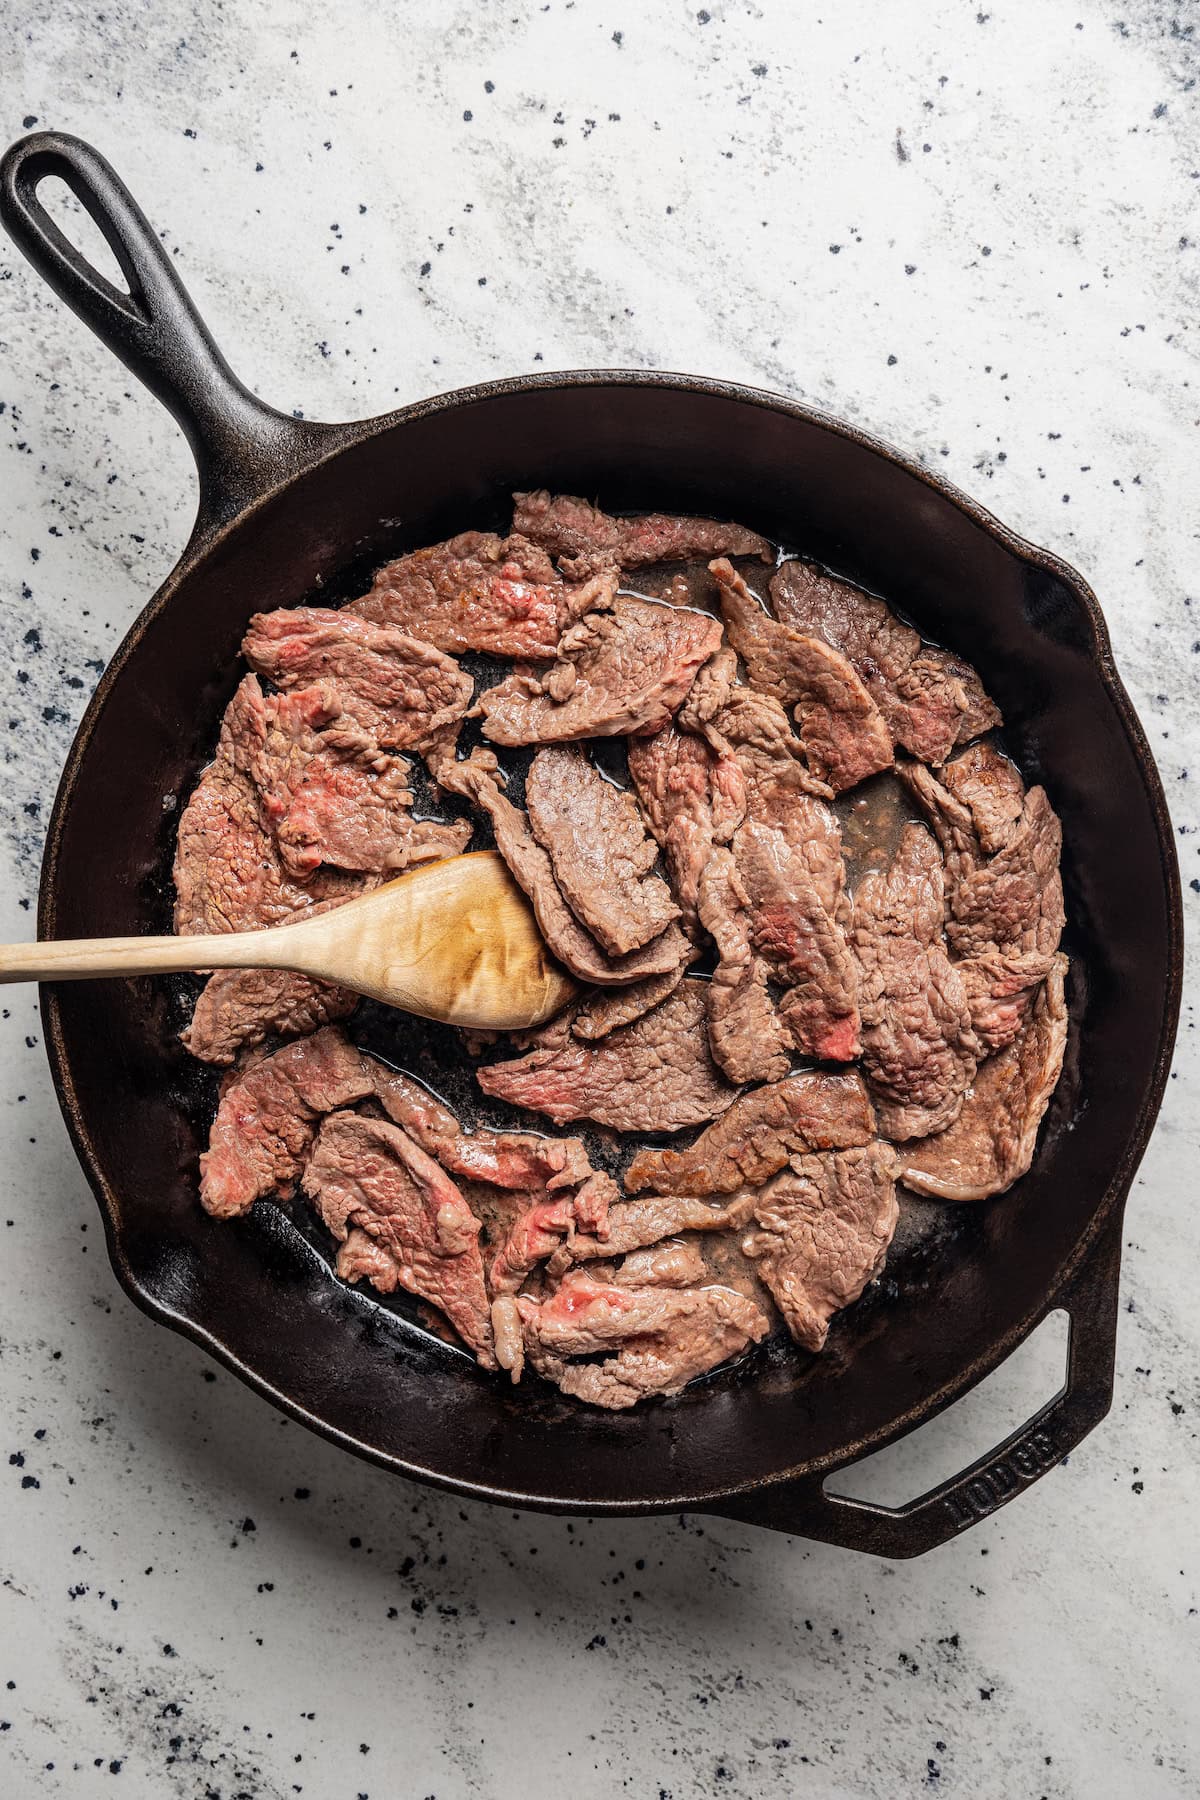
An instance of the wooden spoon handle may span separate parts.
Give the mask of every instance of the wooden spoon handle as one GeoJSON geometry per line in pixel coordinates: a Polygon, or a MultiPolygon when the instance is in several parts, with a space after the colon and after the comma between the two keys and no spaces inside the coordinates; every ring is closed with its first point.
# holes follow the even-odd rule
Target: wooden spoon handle
{"type": "MultiPolygon", "coordinates": [[[[287,933],[275,929],[210,936],[141,936],[41,942],[0,946],[0,984],[31,981],[54,981],[225,968],[294,966],[287,933]]],[[[293,952],[300,946],[294,937],[290,942],[293,952]]]]}

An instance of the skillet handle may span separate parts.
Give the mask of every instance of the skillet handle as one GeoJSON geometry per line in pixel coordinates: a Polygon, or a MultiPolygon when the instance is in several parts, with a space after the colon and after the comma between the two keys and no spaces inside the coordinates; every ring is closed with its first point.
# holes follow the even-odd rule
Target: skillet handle
{"type": "Polygon", "coordinates": [[[1062,1307],[1070,1318],[1067,1376],[1062,1390],[1009,1438],[965,1470],[905,1506],[893,1508],[825,1492],[826,1471],[708,1509],[720,1515],[887,1558],[904,1559],[922,1555],[987,1517],[1064,1459],[1106,1416],[1112,1401],[1118,1309],[1122,1210],[1120,1206],[1046,1312],[1062,1307]]]}
{"type": "Polygon", "coordinates": [[[194,454],[200,478],[200,504],[192,545],[235,516],[245,505],[334,447],[342,433],[342,427],[297,420],[263,404],[234,376],[189,297],[162,242],[108,162],[93,147],[67,134],[39,131],[11,145],[0,163],[0,217],[13,240],[57,294],[164,404],[184,429],[194,454]],[[40,182],[60,178],[81,202],[108,241],[128,285],[128,293],[113,285],[69,242],[36,196],[40,182]]]}

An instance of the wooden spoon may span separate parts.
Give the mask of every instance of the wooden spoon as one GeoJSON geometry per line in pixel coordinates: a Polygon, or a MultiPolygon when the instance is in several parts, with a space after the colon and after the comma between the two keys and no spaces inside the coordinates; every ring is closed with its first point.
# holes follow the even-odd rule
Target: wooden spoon
{"type": "Polygon", "coordinates": [[[496,851],[480,851],[423,866],[345,904],[283,926],[230,934],[51,941],[0,947],[0,983],[36,980],[54,981],[226,968],[280,968],[330,981],[411,1013],[461,1026],[521,1030],[544,1022],[580,990],[553,959],[540,936],[531,906],[496,851]]]}

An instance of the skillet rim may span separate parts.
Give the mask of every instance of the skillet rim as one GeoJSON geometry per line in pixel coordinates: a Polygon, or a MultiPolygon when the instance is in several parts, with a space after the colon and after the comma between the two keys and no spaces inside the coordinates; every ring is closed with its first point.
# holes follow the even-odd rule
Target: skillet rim
{"type": "Polygon", "coordinates": [[[340,1448],[389,1471],[472,1499],[549,1512],[636,1515],[710,1507],[817,1477],[858,1460],[933,1418],[999,1366],[1059,1302],[1127,1195],[1162,1104],[1178,1024],[1183,980],[1182,890],[1166,796],[1146,736],[1116,667],[1107,624],[1092,588],[1074,566],[1012,530],[977,500],[887,442],[828,412],[749,384],[668,371],[603,369],[554,371],[504,378],[447,391],[369,419],[325,426],[317,447],[222,523],[208,523],[203,484],[197,521],[178,561],[134,621],[110,659],[87,705],[63,768],[47,831],[39,890],[38,936],[54,937],[62,830],[79,771],[110,693],[148,627],[168,606],[184,580],[209,553],[251,522],[258,511],[294,481],[315,471],[347,449],[431,416],[516,394],[595,387],[657,387],[733,401],[775,412],[849,440],[921,481],[1017,558],[1054,577],[1071,593],[1091,628],[1090,653],[1132,750],[1155,827],[1167,919],[1167,980],[1156,1053],[1127,1145],[1108,1187],[1095,1203],[1088,1225],[1037,1305],[984,1352],[916,1406],[848,1447],[755,1477],[684,1495],[653,1499],[581,1499],[506,1489],[453,1477],[368,1445],[307,1410],[261,1376],[213,1333],[149,1293],[128,1263],[116,1221],[115,1191],[100,1169],[75,1092],[56,989],[43,983],[39,996],[52,1079],[74,1149],[98,1202],[111,1266],[122,1288],[143,1313],[197,1344],[278,1409],[340,1448]]]}

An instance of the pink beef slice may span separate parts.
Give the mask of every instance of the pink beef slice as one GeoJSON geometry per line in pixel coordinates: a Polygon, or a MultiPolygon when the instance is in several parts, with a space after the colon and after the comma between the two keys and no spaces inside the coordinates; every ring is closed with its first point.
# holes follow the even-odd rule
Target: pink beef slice
{"type": "Polygon", "coordinates": [[[674,896],[681,909],[686,929],[694,936],[700,932],[699,897],[700,880],[714,845],[729,840],[745,812],[745,785],[739,765],[730,751],[715,748],[702,738],[669,723],[653,735],[629,740],[627,748],[629,773],[646,821],[662,850],[674,896]]]}
{"type": "Polygon", "coordinates": [[[658,1243],[681,1232],[709,1232],[743,1228],[753,1215],[754,1193],[742,1191],[734,1195],[725,1205],[713,1205],[701,1197],[686,1195],[654,1195],[616,1203],[607,1210],[604,1236],[576,1231],[569,1233],[567,1242],[550,1259],[547,1273],[555,1279],[573,1264],[624,1255],[658,1243]]]}
{"type": "Polygon", "coordinates": [[[234,1073],[224,1088],[206,1152],[200,1158],[202,1203],[213,1216],[226,1219],[246,1212],[257,1198],[291,1186],[302,1169],[320,1116],[368,1096],[374,1087],[371,1065],[334,1027],[326,1027],[248,1065],[244,1070],[234,1073]]]}
{"type": "Polygon", "coordinates": [[[1062,1070],[1068,1026],[1064,987],[1067,958],[1057,955],[1017,1040],[981,1064],[957,1119],[941,1134],[904,1147],[900,1154],[900,1178],[905,1186],[921,1194],[952,1201],[976,1201],[1005,1191],[1031,1167],[1038,1129],[1062,1070]]]}
{"type": "Polygon", "coordinates": [[[540,1260],[544,1260],[560,1248],[567,1233],[579,1225],[602,1241],[607,1237],[607,1212],[610,1202],[618,1197],[620,1191],[611,1177],[602,1172],[593,1173],[578,1191],[537,1199],[514,1219],[491,1260],[488,1272],[489,1287],[493,1294],[516,1293],[540,1260]]]}
{"type": "Polygon", "coordinates": [[[940,772],[940,784],[969,812],[972,829],[983,852],[991,856],[1002,849],[1012,837],[1022,816],[1026,791],[1023,779],[1011,761],[986,740],[973,745],[945,765],[940,772]]]}
{"type": "Polygon", "coordinates": [[[857,1072],[832,1073],[807,1070],[742,1095],[685,1150],[643,1150],[634,1157],[623,1179],[630,1194],[648,1189],[669,1194],[721,1195],[759,1186],[785,1166],[794,1154],[864,1146],[875,1136],[875,1118],[865,1085],[857,1072]]]}
{"type": "Polygon", "coordinates": [[[673,970],[621,987],[597,990],[585,999],[571,1017],[570,1028],[574,1036],[590,1041],[602,1039],[621,1026],[631,1023],[657,1005],[676,989],[697,955],[690,950],[684,960],[673,970]]]}
{"type": "Polygon", "coordinates": [[[712,849],[699,879],[698,916],[716,946],[718,961],[707,989],[708,1040],[712,1056],[728,1079],[736,1084],[760,1080],[775,1080],[786,1073],[790,1060],[789,1034],[768,991],[769,966],[752,943],[752,914],[734,857],[726,847],[712,849]]]}
{"type": "Polygon", "coordinates": [[[768,1334],[769,1320],[751,1299],[725,1286],[674,1288],[651,1286],[632,1288],[579,1271],[565,1278],[555,1293],[542,1303],[525,1296],[517,1300],[530,1364],[567,1394],[606,1409],[624,1409],[651,1395],[675,1395],[693,1378],[717,1366],[768,1334]],[[602,1361],[573,1361],[600,1356],[602,1361]]]}
{"type": "Polygon", "coordinates": [[[726,1082],[711,1058],[704,1020],[706,983],[687,978],[661,1005],[594,1045],[570,1038],[560,1045],[535,1050],[523,1058],[480,1069],[476,1077],[483,1091],[492,1096],[545,1114],[556,1124],[583,1117],[625,1131],[667,1131],[708,1120],[727,1108],[737,1091],[726,1082]]]}
{"type": "Polygon", "coordinates": [[[384,753],[353,717],[343,716],[338,689],[324,682],[267,699],[265,736],[245,762],[288,873],[302,881],[324,864],[363,872],[394,873],[407,867],[460,853],[470,835],[469,821],[414,821],[406,760],[384,753]]]}
{"type": "Polygon", "coordinates": [[[803,633],[772,618],[726,558],[709,564],[719,590],[728,641],[745,663],[751,686],[794,708],[799,736],[811,771],[835,791],[843,791],[893,764],[893,741],[878,706],[846,656],[819,636],[803,633]]]}
{"type": "Polygon", "coordinates": [[[816,834],[839,842],[835,815],[819,801],[830,797],[830,789],[808,771],[801,746],[779,701],[741,685],[733,689],[706,729],[708,737],[734,765],[740,777],[744,816],[758,823],[775,826],[795,841],[806,842],[816,834]]]}
{"type": "Polygon", "coordinates": [[[797,1157],[759,1193],[755,1206],[755,1227],[743,1241],[743,1250],[751,1258],[776,1301],[795,1340],[814,1353],[824,1348],[832,1315],[857,1300],[868,1283],[880,1274],[899,1218],[895,1192],[896,1158],[891,1146],[878,1141],[862,1148],[797,1157]]]}
{"type": "Polygon", "coordinates": [[[342,611],[321,608],[283,609],[253,617],[241,649],[253,669],[284,691],[323,683],[336,689],[343,714],[354,719],[381,750],[396,751],[419,745],[464,715],[471,702],[472,680],[452,658],[420,638],[342,611]]]}
{"type": "Polygon", "coordinates": [[[444,652],[480,651],[532,661],[552,661],[563,630],[594,599],[582,586],[564,581],[544,549],[518,533],[502,539],[493,533],[465,532],[443,543],[419,549],[378,570],[371,591],[345,609],[350,614],[425,640],[444,652]]]}
{"type": "Polygon", "coordinates": [[[572,911],[610,956],[621,956],[644,946],[681,915],[664,880],[652,872],[658,853],[654,840],[647,835],[635,798],[606,779],[581,750],[565,746],[550,746],[536,752],[526,779],[525,801],[532,830],[550,856],[557,884],[572,911]]]}
{"type": "Polygon", "coordinates": [[[967,993],[961,977],[946,955],[942,934],[943,898],[942,866],[936,843],[923,826],[906,826],[889,870],[870,874],[860,884],[854,907],[853,938],[860,969],[860,1005],[863,1027],[863,1067],[877,1107],[881,1132],[887,1137],[901,1141],[941,1131],[956,1118],[975,1070],[980,1047],[972,1026],[967,993]]]}
{"type": "Polygon", "coordinates": [[[732,850],[747,903],[750,934],[754,947],[786,989],[778,1009],[795,1047],[804,1054],[828,1061],[852,1061],[860,1052],[860,1022],[857,1001],[857,972],[839,914],[840,884],[831,907],[810,863],[810,845],[792,844],[779,829],[748,822],[737,831],[732,850]]]}
{"type": "Polygon", "coordinates": [[[593,736],[638,735],[659,730],[686,697],[697,672],[721,641],[721,624],[707,614],[620,595],[608,610],[592,611],[572,625],[560,639],[556,662],[544,675],[519,667],[508,678],[484,693],[477,704],[484,719],[483,736],[507,746],[575,740],[593,736]]]}
{"type": "Polygon", "coordinates": [[[209,979],[196,1002],[191,1021],[180,1037],[191,1055],[202,1061],[219,1066],[233,1064],[243,1050],[254,1049],[271,1037],[298,1037],[349,1015],[358,1003],[358,996],[349,990],[285,970],[218,970],[209,979]]]}
{"type": "Polygon", "coordinates": [[[970,665],[943,650],[923,645],[916,631],[899,620],[885,602],[825,573],[813,565],[797,559],[785,562],[771,582],[771,601],[777,619],[797,630],[823,638],[849,660],[880,709],[895,742],[923,762],[942,763],[956,746],[998,725],[1002,719],[970,665]]]}
{"type": "Polygon", "coordinates": [[[514,494],[514,530],[532,539],[563,561],[563,568],[577,573],[610,565],[624,570],[662,561],[683,561],[720,555],[753,556],[769,562],[774,559],[771,545],[759,535],[733,524],[684,515],[649,514],[630,518],[612,517],[578,496],[551,496],[546,490],[514,494]]]}
{"type": "Polygon", "coordinates": [[[1019,816],[1011,820],[1017,774],[998,757],[985,764],[982,777],[977,763],[960,770],[964,757],[947,766],[948,784],[919,765],[901,761],[896,769],[927,814],[942,846],[945,861],[946,935],[968,992],[973,1021],[983,1044],[990,1049],[1004,1048],[1021,1029],[1041,983],[1052,965],[1065,921],[1060,870],[1061,826],[1042,787],[1022,793],[1019,816]],[[995,842],[1002,840],[990,856],[982,839],[995,842]]]}
{"type": "Polygon", "coordinates": [[[688,957],[689,947],[679,927],[672,923],[647,945],[622,957],[610,958],[570,910],[557,883],[549,855],[534,837],[527,817],[500,792],[500,777],[485,761],[492,753],[476,751],[471,757],[443,767],[440,776],[442,786],[473,801],[491,820],[497,848],[512,874],[530,898],[543,937],[556,958],[581,980],[600,986],[622,985],[676,970],[688,957]]]}
{"type": "MultiPolygon", "coordinates": [[[[362,1233],[373,1245],[368,1277],[382,1293],[402,1287],[440,1309],[485,1367],[494,1367],[490,1313],[478,1240],[480,1224],[454,1182],[405,1132],[390,1123],[350,1112],[338,1112],[325,1120],[303,1178],[303,1189],[338,1242],[345,1245],[351,1232],[362,1233]]],[[[363,1274],[361,1241],[356,1239],[346,1256],[338,1259],[338,1274],[355,1281],[363,1274]]]]}

